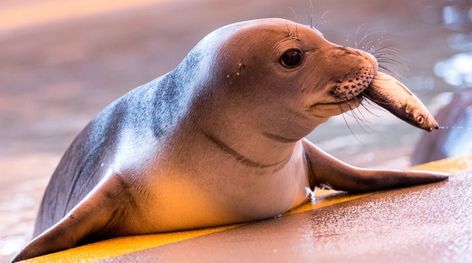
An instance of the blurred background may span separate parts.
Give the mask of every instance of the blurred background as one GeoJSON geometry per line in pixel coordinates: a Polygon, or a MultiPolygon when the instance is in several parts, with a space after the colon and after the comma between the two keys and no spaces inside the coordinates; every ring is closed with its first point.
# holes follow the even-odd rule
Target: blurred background
{"type": "Polygon", "coordinates": [[[333,155],[352,164],[367,167],[405,168],[411,164],[431,160],[431,153],[435,152],[437,158],[470,152],[472,148],[472,54],[472,0],[399,0],[395,1],[361,0],[344,1],[340,0],[250,0],[229,1],[205,0],[92,0],[72,1],[50,0],[1,0],[0,5],[0,172],[0,261],[6,261],[28,241],[32,232],[36,211],[49,178],[64,151],[76,135],[98,111],[129,90],[153,79],[173,68],[200,39],[216,28],[237,21],[268,17],[282,17],[306,24],[313,23],[331,42],[354,46],[360,42],[388,48],[389,63],[383,64],[421,98],[433,113],[440,112],[441,130],[426,136],[424,132],[410,126],[386,112],[376,109],[356,113],[361,122],[349,116],[334,118],[310,135],[309,139],[333,155]]]}

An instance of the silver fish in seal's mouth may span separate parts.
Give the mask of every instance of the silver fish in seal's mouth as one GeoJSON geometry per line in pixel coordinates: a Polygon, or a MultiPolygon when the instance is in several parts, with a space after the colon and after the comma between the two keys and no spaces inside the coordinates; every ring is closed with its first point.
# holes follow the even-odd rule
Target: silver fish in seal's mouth
{"type": "Polygon", "coordinates": [[[377,73],[367,88],[361,94],[381,107],[387,110],[397,117],[414,126],[429,131],[440,128],[439,127],[438,123],[424,105],[408,88],[395,78],[383,72],[377,72],[377,73]]]}

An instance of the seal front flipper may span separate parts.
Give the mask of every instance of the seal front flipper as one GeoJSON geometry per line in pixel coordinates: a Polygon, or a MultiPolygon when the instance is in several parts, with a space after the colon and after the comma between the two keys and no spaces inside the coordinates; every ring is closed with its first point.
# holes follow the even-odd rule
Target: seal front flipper
{"type": "Polygon", "coordinates": [[[98,235],[106,234],[106,231],[113,228],[121,219],[120,217],[124,202],[120,202],[120,199],[129,198],[123,179],[118,175],[112,175],[105,178],[79,203],[57,223],[32,240],[26,247],[13,258],[11,262],[20,261],[73,247],[82,242],[98,235]]]}
{"type": "Polygon", "coordinates": [[[326,185],[334,189],[351,192],[365,192],[386,189],[404,187],[415,185],[435,182],[447,179],[448,175],[443,173],[424,171],[379,170],[371,169],[364,169],[351,166],[331,156],[317,147],[307,140],[303,138],[303,144],[307,160],[309,164],[311,176],[310,180],[315,186],[326,185]]]}

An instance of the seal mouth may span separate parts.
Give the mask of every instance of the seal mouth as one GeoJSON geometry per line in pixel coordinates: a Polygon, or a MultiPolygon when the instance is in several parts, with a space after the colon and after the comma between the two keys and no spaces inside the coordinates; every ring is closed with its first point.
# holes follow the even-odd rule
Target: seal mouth
{"type": "Polygon", "coordinates": [[[367,66],[349,71],[343,74],[339,79],[335,79],[331,82],[331,86],[328,90],[327,94],[331,99],[331,101],[320,102],[316,102],[310,105],[305,110],[311,114],[315,111],[339,111],[344,112],[356,108],[361,104],[363,99],[365,96],[364,92],[368,89],[372,82],[376,73],[376,67],[367,66]]]}
{"type": "Polygon", "coordinates": [[[313,108],[317,106],[325,106],[334,105],[347,104],[360,100],[364,97],[363,93],[360,93],[356,95],[349,98],[347,98],[339,99],[333,102],[321,103],[315,103],[310,106],[310,108],[313,108]]]}
{"type": "Polygon", "coordinates": [[[329,91],[329,95],[334,98],[334,101],[330,102],[314,103],[308,108],[312,109],[318,106],[324,106],[335,105],[348,104],[352,102],[360,101],[364,96],[364,91],[367,90],[372,81],[374,77],[374,70],[370,69],[363,69],[358,74],[353,74],[346,79],[338,81],[329,91]]]}
{"type": "Polygon", "coordinates": [[[361,93],[356,96],[349,98],[347,98],[333,102],[321,103],[315,103],[309,106],[306,110],[309,114],[318,117],[327,117],[340,114],[346,111],[352,110],[358,107],[362,102],[365,95],[361,93]]]}
{"type": "Polygon", "coordinates": [[[342,96],[331,94],[335,99],[335,101],[329,102],[318,102],[314,103],[309,106],[308,105],[307,111],[309,112],[319,108],[330,108],[334,106],[337,108],[345,108],[342,106],[346,105],[349,108],[353,109],[355,104],[357,104],[361,102],[365,96],[364,92],[368,89],[370,83],[366,83],[368,84],[361,87],[360,87],[353,91],[350,91],[342,96]]]}

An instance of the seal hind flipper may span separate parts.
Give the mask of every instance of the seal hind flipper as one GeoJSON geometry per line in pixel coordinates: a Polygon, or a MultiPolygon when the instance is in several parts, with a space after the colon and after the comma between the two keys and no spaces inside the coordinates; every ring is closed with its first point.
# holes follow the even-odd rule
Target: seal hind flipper
{"type": "Polygon", "coordinates": [[[16,262],[70,248],[90,239],[96,235],[106,235],[107,230],[112,229],[122,219],[117,216],[122,214],[120,212],[123,208],[123,203],[118,201],[119,199],[128,198],[126,189],[122,180],[119,175],[113,175],[107,177],[99,184],[79,203],[57,223],[32,240],[28,245],[13,258],[11,262],[16,262]]]}
{"type": "Polygon", "coordinates": [[[424,171],[379,170],[373,169],[364,169],[351,166],[333,157],[320,149],[304,138],[303,143],[307,159],[310,166],[310,180],[314,186],[329,186],[336,190],[352,192],[364,192],[403,187],[435,182],[447,179],[448,175],[443,173],[424,171]]]}

